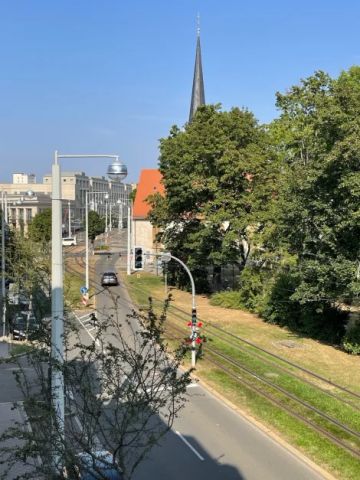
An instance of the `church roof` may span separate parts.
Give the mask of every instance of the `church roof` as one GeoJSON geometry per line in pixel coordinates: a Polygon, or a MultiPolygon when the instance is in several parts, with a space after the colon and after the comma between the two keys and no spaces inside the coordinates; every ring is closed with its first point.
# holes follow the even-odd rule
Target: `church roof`
{"type": "Polygon", "coordinates": [[[205,97],[203,77],[202,66],[201,52],[200,37],[200,33],[198,28],[196,49],[196,53],[195,62],[193,82],[189,120],[190,123],[198,107],[205,104],[205,97]]]}
{"type": "Polygon", "coordinates": [[[146,199],[151,195],[157,192],[163,194],[165,190],[163,185],[161,182],[162,176],[159,170],[155,169],[143,169],[140,174],[140,178],[137,187],[134,205],[133,208],[133,217],[136,219],[145,219],[150,211],[151,209],[150,205],[147,203],[146,199]]]}

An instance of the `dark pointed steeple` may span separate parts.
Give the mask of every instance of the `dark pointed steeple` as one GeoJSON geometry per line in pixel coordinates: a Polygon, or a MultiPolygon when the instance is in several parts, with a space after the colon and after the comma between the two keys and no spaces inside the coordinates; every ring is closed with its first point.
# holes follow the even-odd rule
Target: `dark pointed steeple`
{"type": "Polygon", "coordinates": [[[201,51],[200,38],[199,15],[198,17],[197,40],[196,48],[196,52],[194,72],[192,91],[191,104],[190,110],[189,121],[191,121],[198,107],[205,104],[205,98],[203,76],[202,68],[201,51]]]}

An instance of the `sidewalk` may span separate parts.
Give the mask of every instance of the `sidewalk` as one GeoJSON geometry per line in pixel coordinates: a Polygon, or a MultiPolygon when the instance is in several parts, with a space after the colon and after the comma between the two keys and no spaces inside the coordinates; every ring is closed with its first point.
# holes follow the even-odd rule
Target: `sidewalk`
{"type": "MultiPolygon", "coordinates": [[[[24,428],[27,428],[25,424],[25,418],[20,408],[13,409],[13,403],[0,403],[0,436],[10,427],[14,427],[16,422],[24,425],[24,428]]],[[[15,479],[20,475],[24,475],[32,470],[31,466],[27,466],[18,461],[7,475],[7,480],[11,480],[15,479]]],[[[4,446],[11,447],[18,446],[17,439],[10,439],[5,442],[1,445],[4,446]]],[[[3,475],[8,467],[8,465],[5,461],[5,464],[0,464],[0,475],[3,475]]]]}

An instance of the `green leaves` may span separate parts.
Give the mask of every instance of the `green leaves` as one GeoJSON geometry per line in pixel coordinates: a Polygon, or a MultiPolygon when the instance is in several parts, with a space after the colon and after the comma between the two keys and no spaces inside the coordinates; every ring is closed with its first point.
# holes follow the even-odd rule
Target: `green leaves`
{"type": "Polygon", "coordinates": [[[254,187],[261,189],[265,183],[259,181],[262,171],[262,166],[266,161],[266,133],[257,123],[253,115],[248,111],[235,108],[228,112],[221,111],[219,105],[211,105],[199,108],[192,122],[186,125],[183,131],[174,126],[168,137],[160,140],[160,168],[167,194],[163,199],[153,198],[150,219],[156,225],[164,229],[162,240],[170,250],[178,254],[192,266],[214,266],[228,263],[241,264],[245,261],[243,241],[249,242],[247,227],[252,220],[252,203],[251,199],[254,195],[254,187]]]}

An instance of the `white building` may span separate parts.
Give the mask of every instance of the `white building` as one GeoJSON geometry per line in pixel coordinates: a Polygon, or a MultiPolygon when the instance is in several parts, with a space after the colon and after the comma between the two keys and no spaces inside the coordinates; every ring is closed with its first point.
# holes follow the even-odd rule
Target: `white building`
{"type": "MultiPolygon", "coordinates": [[[[106,193],[108,194],[107,207],[118,205],[118,199],[123,203],[128,203],[129,196],[132,190],[131,185],[106,179],[105,177],[89,177],[83,172],[67,172],[65,171],[61,173],[62,187],[62,198],[66,206],[68,201],[72,202],[72,218],[79,222],[84,221],[86,192],[91,192],[94,194],[89,196],[89,208],[97,210],[99,214],[105,215],[106,206],[104,198],[106,193]]],[[[9,195],[24,196],[27,191],[31,191],[38,195],[42,194],[47,195],[51,200],[52,180],[51,174],[48,174],[43,177],[43,183],[32,183],[35,178],[34,174],[13,173],[13,183],[4,183],[0,184],[0,190],[4,191],[9,195]],[[28,179],[28,183],[24,182],[28,179]]],[[[117,206],[116,211],[120,210],[117,206]]]]}
{"type": "Polygon", "coordinates": [[[12,176],[12,183],[15,184],[35,184],[36,182],[36,176],[33,174],[17,173],[13,173],[12,176]]]}

